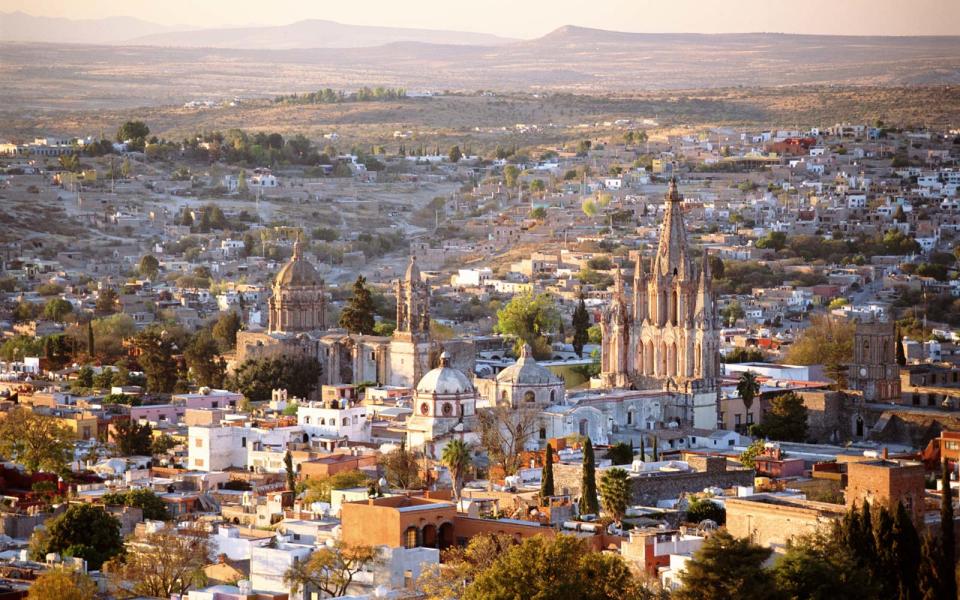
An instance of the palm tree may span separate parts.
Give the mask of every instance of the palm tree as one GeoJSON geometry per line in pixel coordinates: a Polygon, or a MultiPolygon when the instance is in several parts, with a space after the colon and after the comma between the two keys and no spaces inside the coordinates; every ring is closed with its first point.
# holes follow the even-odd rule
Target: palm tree
{"type": "Polygon", "coordinates": [[[459,505],[463,477],[466,470],[468,469],[472,462],[470,446],[461,439],[454,439],[447,444],[444,448],[441,455],[441,463],[450,469],[453,482],[453,490],[455,499],[459,505]]]}
{"type": "Polygon", "coordinates": [[[751,371],[746,371],[741,374],[737,384],[737,390],[745,406],[747,414],[749,414],[752,406],[753,401],[760,390],[760,385],[757,379],[756,374],[751,371]]]}

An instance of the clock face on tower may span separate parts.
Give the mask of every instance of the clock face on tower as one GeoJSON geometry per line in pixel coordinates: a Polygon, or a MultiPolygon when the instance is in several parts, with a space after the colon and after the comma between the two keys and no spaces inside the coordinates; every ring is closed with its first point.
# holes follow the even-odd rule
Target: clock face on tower
{"type": "Polygon", "coordinates": [[[861,376],[866,376],[867,374],[867,369],[864,367],[862,367],[859,372],[861,376]]]}
{"type": "Polygon", "coordinates": [[[422,403],[420,407],[420,410],[423,415],[428,415],[429,413],[429,404],[427,403],[422,403]]]}

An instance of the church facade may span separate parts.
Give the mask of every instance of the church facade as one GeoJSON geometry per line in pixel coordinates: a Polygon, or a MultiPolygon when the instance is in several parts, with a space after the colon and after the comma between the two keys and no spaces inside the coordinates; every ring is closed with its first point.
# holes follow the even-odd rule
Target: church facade
{"type": "MultiPolygon", "coordinates": [[[[316,359],[321,365],[321,385],[370,383],[411,387],[437,362],[440,347],[430,338],[430,287],[423,279],[414,259],[410,263],[403,278],[396,282],[398,327],[392,337],[355,334],[330,327],[327,321],[327,304],[325,283],[304,255],[297,240],[291,259],[280,269],[271,287],[268,325],[265,330],[245,330],[237,333],[235,366],[249,359],[304,356],[316,359]]],[[[474,359],[471,345],[459,339],[447,343],[456,364],[466,372],[472,372],[474,359]]]]}
{"type": "Polygon", "coordinates": [[[682,210],[682,198],[677,189],[675,180],[671,180],[666,199],[666,212],[656,253],[648,270],[638,252],[633,276],[632,303],[628,301],[621,272],[616,272],[613,298],[601,321],[602,334],[600,387],[642,390],[663,390],[667,395],[664,403],[664,419],[713,429],[717,422],[716,414],[719,367],[719,331],[716,306],[708,257],[706,253],[698,268],[691,259],[682,210]]]}

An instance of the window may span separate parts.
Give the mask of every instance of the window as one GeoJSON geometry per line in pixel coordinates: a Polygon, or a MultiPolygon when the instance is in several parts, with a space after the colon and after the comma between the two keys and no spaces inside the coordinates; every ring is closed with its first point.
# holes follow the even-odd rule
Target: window
{"type": "Polygon", "coordinates": [[[204,459],[200,458],[197,458],[193,461],[195,462],[195,466],[199,467],[203,467],[204,465],[204,459]]]}
{"type": "Polygon", "coordinates": [[[416,527],[412,526],[407,528],[404,535],[404,544],[405,548],[416,548],[418,541],[418,531],[416,527]]]}
{"type": "Polygon", "coordinates": [[[535,401],[535,393],[532,391],[528,390],[528,391],[524,393],[524,401],[529,403],[535,401]]]}
{"type": "Polygon", "coordinates": [[[742,416],[741,414],[736,414],[735,417],[735,423],[736,425],[740,425],[742,416]]]}
{"type": "Polygon", "coordinates": [[[747,413],[746,418],[747,425],[748,424],[752,424],[754,420],[753,417],[753,413],[747,413]]]}
{"type": "Polygon", "coordinates": [[[194,443],[195,447],[198,448],[202,448],[203,446],[203,439],[201,438],[195,438],[194,443]]]}
{"type": "Polygon", "coordinates": [[[949,441],[945,442],[945,449],[950,450],[956,450],[960,449],[960,442],[952,441],[949,441]]]}
{"type": "Polygon", "coordinates": [[[219,407],[219,403],[218,401],[214,401],[211,403],[211,407],[213,408],[217,408],[219,407]]]}
{"type": "Polygon", "coordinates": [[[247,446],[247,439],[246,437],[242,437],[241,440],[241,447],[246,448],[247,446]]]}

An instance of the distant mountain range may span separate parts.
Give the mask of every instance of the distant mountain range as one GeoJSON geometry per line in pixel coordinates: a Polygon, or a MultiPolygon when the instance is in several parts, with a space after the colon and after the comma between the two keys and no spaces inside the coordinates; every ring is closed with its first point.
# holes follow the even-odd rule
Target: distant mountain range
{"type": "Polygon", "coordinates": [[[0,42],[26,42],[141,45],[165,47],[243,49],[307,49],[372,47],[399,42],[415,42],[446,45],[496,46],[518,41],[490,34],[426,29],[348,25],[326,20],[304,20],[286,25],[204,29],[164,26],[128,17],[81,20],[32,16],[22,12],[0,13],[0,42]]]}
{"type": "Polygon", "coordinates": [[[180,30],[182,27],[165,26],[130,17],[116,17],[77,20],[57,17],[39,17],[18,11],[10,13],[0,12],[0,41],[7,42],[79,43],[88,44],[111,44],[120,43],[132,38],[180,30]]]}

